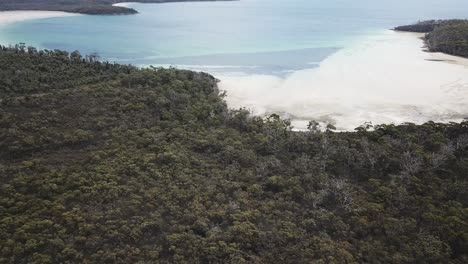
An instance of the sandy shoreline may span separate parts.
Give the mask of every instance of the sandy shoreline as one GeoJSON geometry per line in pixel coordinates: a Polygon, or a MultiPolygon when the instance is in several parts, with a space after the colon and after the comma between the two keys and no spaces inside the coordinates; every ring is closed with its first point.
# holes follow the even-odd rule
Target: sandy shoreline
{"type": "Polygon", "coordinates": [[[430,59],[428,60],[437,61],[438,61],[451,64],[460,65],[464,66],[468,68],[468,59],[462,57],[456,56],[451,55],[442,53],[429,53],[430,55],[430,59]]]}
{"type": "Polygon", "coordinates": [[[27,20],[38,19],[57,17],[79,16],[80,14],[71,13],[56,11],[1,11],[0,14],[0,26],[13,23],[27,20]]]}
{"type": "Polygon", "coordinates": [[[122,3],[118,3],[111,5],[113,6],[124,7],[128,7],[133,4],[137,4],[137,2],[120,2],[122,3]]]}
{"type": "Polygon", "coordinates": [[[369,121],[374,124],[411,122],[420,124],[429,121],[444,122],[461,121],[468,116],[468,59],[437,53],[425,53],[423,40],[417,34],[386,31],[380,34],[359,40],[322,61],[318,68],[297,71],[285,78],[271,75],[236,75],[222,74],[214,76],[222,80],[219,87],[227,92],[227,101],[230,108],[248,107],[257,115],[267,115],[271,113],[280,113],[283,117],[290,118],[296,128],[304,129],[310,119],[333,124],[342,130],[351,130],[369,121]]]}
{"type": "MultiPolygon", "coordinates": [[[[468,59],[458,56],[451,55],[439,52],[428,52],[423,49],[424,52],[427,52],[428,56],[426,60],[430,61],[439,62],[443,62],[452,64],[461,65],[468,67],[468,59]]],[[[402,32],[398,32],[396,33],[402,34],[406,34],[413,35],[418,38],[422,39],[423,44],[424,44],[424,40],[423,39],[426,34],[427,33],[420,33],[402,32]]]]}

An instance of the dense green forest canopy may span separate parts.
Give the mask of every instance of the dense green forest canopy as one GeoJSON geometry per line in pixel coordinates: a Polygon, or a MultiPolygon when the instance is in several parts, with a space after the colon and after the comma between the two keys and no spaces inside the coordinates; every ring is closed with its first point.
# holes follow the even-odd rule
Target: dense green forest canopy
{"type": "Polygon", "coordinates": [[[436,123],[370,126],[365,124],[354,132],[336,133],[330,125],[328,131],[319,131],[317,123],[311,122],[308,131],[294,132],[289,122],[274,115],[267,118],[253,116],[245,109],[229,110],[216,86],[217,80],[207,74],[175,69],[144,69],[98,61],[95,56],[82,56],[77,52],[42,50],[20,45],[0,49],[0,263],[459,263],[468,263],[468,122],[443,124],[436,123]]]}
{"type": "MultiPolygon", "coordinates": [[[[116,0],[0,0],[0,11],[23,10],[37,10],[60,11],[95,15],[116,14],[133,14],[138,12],[134,9],[125,7],[113,6],[113,4],[124,2],[128,2],[130,1],[116,0]]],[[[130,2],[149,3],[159,3],[182,2],[220,1],[237,1],[235,0],[135,0],[130,2]]]]}
{"type": "Polygon", "coordinates": [[[468,20],[431,20],[427,21],[422,21],[412,25],[396,27],[395,30],[422,33],[426,33],[425,40],[428,50],[432,52],[441,52],[449,54],[468,58],[468,20]]]}

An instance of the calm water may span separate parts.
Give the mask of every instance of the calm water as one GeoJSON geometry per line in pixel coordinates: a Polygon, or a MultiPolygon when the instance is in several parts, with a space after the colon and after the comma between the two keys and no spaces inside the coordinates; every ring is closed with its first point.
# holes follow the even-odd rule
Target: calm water
{"type": "Polygon", "coordinates": [[[188,68],[197,68],[262,73],[275,73],[279,74],[312,67],[332,53],[357,39],[397,25],[414,22],[419,19],[467,17],[468,1],[463,0],[318,0],[242,0],[234,2],[181,3],[163,4],[130,4],[141,14],[129,16],[84,16],[35,20],[18,23],[0,28],[0,39],[6,44],[24,42],[37,47],[51,49],[79,50],[84,54],[95,52],[106,60],[143,65],[182,65],[188,68]]]}

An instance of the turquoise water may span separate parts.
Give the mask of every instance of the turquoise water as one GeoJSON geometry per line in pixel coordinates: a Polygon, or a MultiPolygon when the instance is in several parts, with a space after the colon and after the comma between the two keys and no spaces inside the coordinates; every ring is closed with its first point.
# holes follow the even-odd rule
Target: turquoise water
{"type": "Polygon", "coordinates": [[[209,69],[234,69],[245,72],[280,73],[312,67],[337,50],[362,37],[398,25],[414,22],[420,19],[467,17],[468,1],[464,0],[314,0],[242,0],[234,2],[224,2],[153,4],[130,4],[141,14],[128,16],[83,16],[43,19],[20,22],[0,28],[0,38],[6,45],[23,42],[37,47],[51,49],[79,50],[84,54],[97,53],[105,60],[142,65],[184,65],[188,67],[205,67],[209,69]]]}

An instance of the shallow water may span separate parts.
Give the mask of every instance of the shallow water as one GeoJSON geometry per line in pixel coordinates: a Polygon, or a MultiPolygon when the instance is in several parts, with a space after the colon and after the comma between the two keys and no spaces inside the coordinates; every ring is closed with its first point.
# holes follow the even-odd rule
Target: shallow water
{"type": "Polygon", "coordinates": [[[142,65],[176,65],[185,68],[210,72],[222,80],[220,87],[228,92],[228,102],[231,107],[247,106],[258,114],[279,113],[294,120],[295,126],[302,128],[311,119],[332,123],[343,129],[351,129],[369,120],[375,123],[408,121],[420,123],[430,120],[444,121],[459,120],[468,115],[467,103],[468,93],[464,76],[468,76],[467,69],[460,66],[429,62],[421,50],[422,42],[413,36],[402,37],[385,29],[419,20],[438,18],[466,18],[467,0],[326,0],[243,0],[234,2],[179,3],[163,4],[131,4],[140,14],[132,16],[85,16],[54,18],[26,21],[0,27],[0,40],[3,44],[24,42],[41,48],[75,50],[88,54],[96,52],[105,60],[142,65]],[[454,83],[457,89],[446,89],[454,83]],[[422,99],[421,93],[430,100],[422,99]]]}

